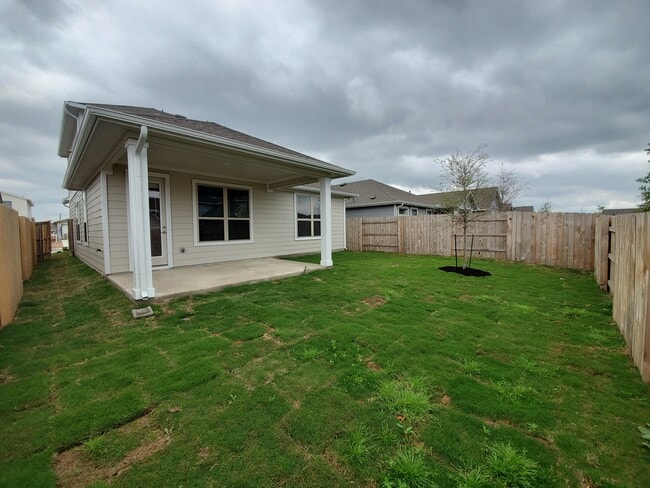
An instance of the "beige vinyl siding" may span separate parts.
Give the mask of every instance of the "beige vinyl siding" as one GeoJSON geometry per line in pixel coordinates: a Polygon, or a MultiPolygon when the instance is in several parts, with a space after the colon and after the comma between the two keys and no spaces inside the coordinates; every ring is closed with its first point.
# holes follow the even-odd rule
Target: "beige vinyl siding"
{"type": "Polygon", "coordinates": [[[119,165],[115,165],[113,169],[113,174],[106,176],[108,197],[109,237],[111,273],[129,272],[129,256],[128,241],[126,177],[125,166],[119,165]]]}
{"type": "MultiPolygon", "coordinates": [[[[320,252],[321,239],[296,239],[296,220],[294,202],[294,192],[288,191],[267,192],[264,185],[176,173],[163,172],[170,176],[172,248],[167,251],[173,254],[174,267],[252,258],[320,252]],[[234,242],[194,246],[193,180],[205,181],[251,188],[252,218],[252,242],[234,242]],[[181,248],[185,249],[184,253],[179,252],[181,248]]],[[[125,166],[115,164],[112,175],[106,175],[109,227],[111,273],[129,272],[129,256],[127,226],[127,190],[125,166]]],[[[332,246],[334,250],[345,249],[344,226],[344,198],[333,197],[332,206],[333,227],[332,246]]],[[[94,252],[99,260],[92,266],[99,270],[103,268],[102,253],[94,252]]],[[[98,236],[101,241],[101,219],[98,236]]],[[[94,248],[102,248],[101,243],[94,248]]],[[[154,172],[162,172],[152,168],[154,172]]]]}
{"type": "MultiPolygon", "coordinates": [[[[88,185],[85,192],[86,198],[86,208],[87,222],[88,242],[82,242],[75,242],[75,255],[86,264],[103,274],[104,272],[102,216],[101,187],[101,182],[100,177],[98,174],[88,185]]],[[[78,199],[83,197],[82,192],[76,192],[72,199],[73,204],[78,199]]],[[[83,223],[80,230],[83,234],[83,223]]]]}
{"type": "MultiPolygon", "coordinates": [[[[255,184],[251,185],[243,181],[226,181],[202,176],[198,177],[177,173],[170,173],[172,227],[173,242],[172,247],[174,266],[183,266],[261,257],[278,256],[307,253],[315,253],[320,251],[320,239],[296,239],[296,222],[294,202],[294,192],[284,191],[267,192],[264,185],[255,184]],[[252,213],[252,242],[234,242],[194,246],[193,179],[218,183],[251,187],[252,213]],[[186,251],[181,253],[182,247],[186,251]]],[[[333,234],[332,245],[333,249],[341,249],[345,247],[343,223],[344,215],[343,198],[333,198],[333,234]]]]}

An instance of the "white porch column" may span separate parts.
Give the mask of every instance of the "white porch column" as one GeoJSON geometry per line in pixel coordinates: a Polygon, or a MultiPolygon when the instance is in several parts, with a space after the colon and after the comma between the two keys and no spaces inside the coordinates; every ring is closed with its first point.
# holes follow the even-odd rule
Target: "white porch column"
{"type": "Polygon", "coordinates": [[[127,151],[129,190],[129,232],[131,239],[133,262],[133,295],[136,300],[146,299],[155,297],[155,290],[153,285],[151,251],[149,209],[148,164],[147,150],[149,144],[145,142],[148,130],[143,126],[139,140],[127,139],[125,146],[127,151]]]}
{"type": "Polygon", "coordinates": [[[320,197],[321,219],[321,256],[320,265],[329,267],[333,266],[332,255],[332,210],[331,187],[331,178],[320,178],[320,197]]]}

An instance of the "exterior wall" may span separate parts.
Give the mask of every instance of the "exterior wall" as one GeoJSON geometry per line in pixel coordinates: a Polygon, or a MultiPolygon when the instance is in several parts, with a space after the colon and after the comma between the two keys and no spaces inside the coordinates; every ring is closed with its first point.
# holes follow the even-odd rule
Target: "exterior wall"
{"type": "MultiPolygon", "coordinates": [[[[170,173],[172,228],[173,243],[172,248],[174,266],[184,266],[262,257],[280,256],[320,252],[321,238],[296,239],[296,221],[294,203],[294,192],[284,191],[267,192],[264,185],[255,184],[251,185],[244,182],[193,176],[179,173],[170,173]],[[252,188],[252,242],[236,242],[194,246],[194,224],[192,193],[193,179],[233,185],[248,186],[252,188]],[[180,252],[182,247],[186,252],[180,252]]],[[[337,250],[345,249],[344,226],[344,199],[334,197],[332,209],[332,249],[337,250]]]]}
{"type": "MultiPolygon", "coordinates": [[[[373,206],[352,208],[348,208],[346,214],[346,218],[358,218],[381,217],[391,217],[400,215],[399,212],[399,207],[396,205],[384,205],[382,206],[373,206]]],[[[404,215],[412,215],[411,213],[412,209],[417,209],[419,215],[427,215],[427,210],[431,210],[424,207],[410,206],[406,205],[400,208],[408,208],[409,213],[404,215]]]]}
{"type": "MultiPolygon", "coordinates": [[[[169,182],[171,201],[171,225],[172,245],[168,252],[173,259],[174,267],[194,265],[262,257],[282,256],[320,252],[321,240],[317,238],[296,239],[295,195],[293,191],[281,191],[267,192],[264,185],[163,171],[151,168],[152,172],[170,175],[169,182]],[[236,242],[194,246],[193,183],[194,179],[202,181],[213,181],[217,183],[251,187],[252,211],[252,242],[236,242]]],[[[125,167],[117,164],[107,180],[111,273],[129,272],[129,261],[127,223],[127,196],[125,167]]],[[[334,196],[332,200],[332,250],[345,249],[345,212],[344,199],[334,196]]]]}
{"type": "Polygon", "coordinates": [[[27,199],[18,196],[12,195],[2,192],[0,193],[5,204],[10,203],[11,208],[17,211],[19,216],[23,216],[31,219],[32,215],[31,206],[28,204],[27,199]]]}
{"type": "Polygon", "coordinates": [[[107,187],[108,214],[109,222],[109,243],[110,253],[111,273],[128,272],[129,268],[128,227],[127,212],[126,167],[122,165],[115,165],[113,168],[113,174],[106,177],[107,187]]]}
{"type": "MultiPolygon", "coordinates": [[[[101,186],[100,175],[97,175],[89,184],[86,188],[85,193],[85,210],[87,226],[87,242],[83,242],[83,236],[82,234],[80,243],[79,238],[75,233],[75,255],[82,261],[99,272],[103,274],[104,270],[103,236],[102,223],[101,186]]],[[[84,196],[84,192],[74,192],[70,201],[71,210],[84,196]]],[[[83,222],[81,228],[81,233],[83,233],[83,222]]],[[[70,218],[75,218],[72,214],[70,218]]]]}
{"type": "Polygon", "coordinates": [[[388,205],[386,206],[358,207],[359,208],[348,208],[346,212],[346,217],[349,218],[380,217],[391,217],[396,215],[394,205],[388,205]]]}

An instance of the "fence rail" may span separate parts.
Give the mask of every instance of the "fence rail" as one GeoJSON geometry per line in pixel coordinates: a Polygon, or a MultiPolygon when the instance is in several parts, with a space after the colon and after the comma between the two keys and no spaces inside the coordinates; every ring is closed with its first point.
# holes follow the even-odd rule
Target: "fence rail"
{"type": "MultiPolygon", "coordinates": [[[[500,259],[576,269],[592,270],[594,261],[594,214],[507,212],[485,215],[471,223],[467,234],[474,235],[472,253],[473,257],[500,259]]],[[[456,249],[469,248],[470,243],[462,243],[462,237],[455,242],[454,236],[463,235],[462,223],[451,215],[430,215],[426,216],[406,216],[379,218],[347,219],[347,246],[349,250],[368,251],[380,251],[410,254],[452,256],[456,249]]]]}

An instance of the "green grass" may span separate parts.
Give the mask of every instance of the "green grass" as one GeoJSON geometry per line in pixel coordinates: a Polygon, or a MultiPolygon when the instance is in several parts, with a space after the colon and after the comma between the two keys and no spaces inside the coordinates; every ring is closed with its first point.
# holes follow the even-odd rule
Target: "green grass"
{"type": "Polygon", "coordinates": [[[649,423],[650,386],[642,383],[611,316],[611,297],[600,291],[588,273],[478,259],[475,264],[493,275],[478,279],[437,271],[449,259],[370,253],[338,253],[333,268],[277,282],[230,288],[219,293],[179,299],[154,306],[154,318],[134,320],[129,313],[134,306],[101,277],[74,258],[59,256],[39,265],[29,282],[15,322],[0,331],[0,486],[57,486],[58,459],[72,454],[95,486],[195,486],[557,487],[572,486],[645,487],[650,475],[650,455],[638,428],[649,423]]]}

